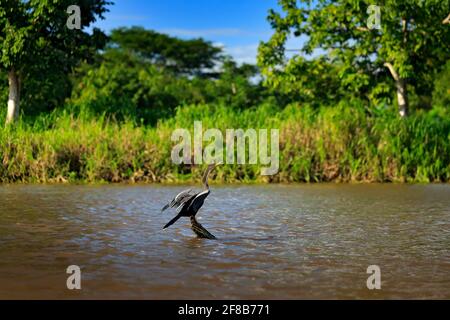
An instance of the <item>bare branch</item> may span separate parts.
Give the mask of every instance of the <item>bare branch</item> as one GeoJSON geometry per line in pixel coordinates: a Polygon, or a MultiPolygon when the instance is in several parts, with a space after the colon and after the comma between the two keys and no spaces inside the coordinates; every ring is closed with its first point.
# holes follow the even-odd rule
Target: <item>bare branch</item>
{"type": "Polygon", "coordinates": [[[403,39],[403,43],[406,44],[408,36],[408,32],[407,27],[408,29],[408,23],[407,19],[403,18],[402,21],[402,25],[403,39]]]}
{"type": "Polygon", "coordinates": [[[386,62],[385,61],[384,66],[388,68],[391,74],[395,81],[398,81],[399,80],[399,76],[397,72],[395,70],[392,64],[388,62],[386,62]]]}
{"type": "Polygon", "coordinates": [[[359,26],[355,28],[359,31],[363,31],[366,32],[371,30],[366,27],[363,27],[359,26]]]}

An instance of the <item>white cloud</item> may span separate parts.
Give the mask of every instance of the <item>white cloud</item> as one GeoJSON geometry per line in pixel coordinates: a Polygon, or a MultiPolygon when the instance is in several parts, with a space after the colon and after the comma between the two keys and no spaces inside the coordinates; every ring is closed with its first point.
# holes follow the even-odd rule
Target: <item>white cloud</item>
{"type": "Polygon", "coordinates": [[[225,44],[221,42],[215,42],[211,44],[213,45],[213,46],[224,49],[225,48],[225,44]]]}
{"type": "Polygon", "coordinates": [[[248,44],[250,45],[234,46],[226,46],[224,47],[224,51],[232,56],[237,63],[240,64],[245,63],[256,64],[256,60],[258,48],[258,44],[248,44]]]}
{"type": "Polygon", "coordinates": [[[241,35],[242,31],[236,28],[229,28],[207,29],[192,29],[172,28],[167,29],[163,29],[159,31],[173,35],[189,37],[204,37],[225,36],[234,36],[241,35]]]}
{"type": "Polygon", "coordinates": [[[259,36],[257,37],[267,36],[267,34],[263,32],[250,31],[238,28],[219,28],[197,29],[173,28],[164,28],[157,31],[165,33],[172,35],[184,37],[201,37],[205,38],[220,37],[233,37],[240,36],[238,37],[247,36],[259,36]]]}

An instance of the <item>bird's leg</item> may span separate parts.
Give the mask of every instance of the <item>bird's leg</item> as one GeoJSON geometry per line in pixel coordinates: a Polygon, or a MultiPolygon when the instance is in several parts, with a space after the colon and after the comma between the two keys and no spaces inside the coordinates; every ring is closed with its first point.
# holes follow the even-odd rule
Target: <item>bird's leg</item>
{"type": "Polygon", "coordinates": [[[194,216],[191,216],[190,218],[191,224],[191,228],[196,235],[200,238],[212,239],[216,239],[216,237],[209,232],[198,222],[197,221],[194,216]]]}

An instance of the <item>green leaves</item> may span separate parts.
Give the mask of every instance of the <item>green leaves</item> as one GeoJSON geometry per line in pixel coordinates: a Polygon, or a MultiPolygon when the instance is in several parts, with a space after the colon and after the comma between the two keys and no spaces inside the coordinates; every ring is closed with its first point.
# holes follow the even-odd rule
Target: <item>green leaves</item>
{"type": "Polygon", "coordinates": [[[71,102],[77,105],[89,107],[93,112],[112,114],[118,119],[130,118],[136,120],[137,123],[154,124],[160,119],[173,115],[176,107],[186,104],[211,103],[211,102],[223,104],[231,108],[248,108],[256,105],[266,97],[260,85],[251,83],[250,79],[258,73],[256,66],[244,64],[240,67],[233,60],[225,60],[220,73],[216,79],[211,79],[200,77],[191,77],[174,74],[171,69],[162,68],[148,60],[120,48],[115,47],[106,50],[101,56],[102,61],[97,66],[85,65],[79,71],[79,76],[75,81],[71,102]]]}
{"type": "MultiPolygon", "coordinates": [[[[339,0],[303,1],[279,0],[284,14],[271,11],[267,18],[274,31],[269,41],[261,43],[258,54],[258,63],[270,86],[281,87],[283,83],[292,90],[302,91],[309,82],[319,86],[321,92],[331,92],[336,90],[334,85],[327,87],[322,76],[314,73],[318,57],[314,54],[318,50],[325,53],[320,59],[334,67],[328,70],[337,71],[340,77],[328,76],[339,82],[339,87],[351,97],[359,97],[378,103],[380,97],[386,95],[386,86],[390,87],[392,97],[395,90],[395,86],[392,76],[383,65],[386,61],[391,63],[399,77],[407,79],[417,92],[432,92],[432,83],[430,79],[450,57],[450,28],[441,21],[449,14],[450,0],[432,1],[409,0],[405,1],[386,0],[379,3],[381,11],[381,30],[371,30],[367,28],[367,8],[373,1],[351,0],[339,0]],[[293,37],[305,39],[301,52],[293,54],[286,52],[287,43],[293,37]],[[309,60],[297,59],[298,55],[313,55],[309,60]],[[307,82],[299,73],[309,69],[307,82]]],[[[303,95],[309,90],[304,90],[303,95]]]]}
{"type": "Polygon", "coordinates": [[[82,0],[77,2],[81,10],[81,30],[69,30],[66,25],[68,15],[66,11],[68,6],[73,4],[73,0],[1,0],[0,5],[0,70],[6,72],[12,69],[16,70],[20,77],[23,84],[22,96],[31,100],[25,104],[40,109],[57,102],[61,102],[68,89],[60,86],[68,82],[68,74],[81,60],[88,59],[99,49],[103,47],[106,41],[106,36],[97,29],[90,33],[85,30],[98,18],[101,18],[110,2],[105,0],[82,0]],[[52,93],[45,97],[44,96],[47,89],[52,93]]]}
{"type": "Polygon", "coordinates": [[[131,28],[122,28],[114,29],[111,34],[111,47],[117,47],[123,51],[128,51],[159,66],[170,70],[176,74],[209,76],[215,74],[211,69],[219,62],[223,60],[223,56],[222,49],[214,46],[211,42],[200,39],[183,40],[140,27],[133,27],[131,28]]]}

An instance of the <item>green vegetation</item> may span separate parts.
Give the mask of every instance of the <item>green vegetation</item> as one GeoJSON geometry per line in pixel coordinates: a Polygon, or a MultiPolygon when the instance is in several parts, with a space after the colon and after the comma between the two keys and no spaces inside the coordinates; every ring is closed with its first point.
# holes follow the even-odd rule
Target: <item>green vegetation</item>
{"type": "Polygon", "coordinates": [[[252,181],[267,182],[363,181],[378,182],[394,181],[425,182],[450,181],[450,117],[424,112],[402,119],[390,110],[375,110],[369,114],[361,103],[353,104],[342,102],[336,106],[316,108],[291,104],[281,111],[277,107],[267,104],[240,112],[225,106],[211,105],[195,105],[179,108],[175,116],[159,123],[157,127],[137,125],[131,120],[117,121],[105,115],[91,114],[87,111],[55,111],[49,115],[39,117],[31,124],[24,121],[0,130],[0,154],[3,161],[0,171],[0,182],[100,182],[179,182],[200,179],[201,167],[177,166],[171,163],[170,154],[173,144],[170,139],[173,129],[181,127],[192,128],[194,120],[202,119],[204,130],[217,127],[222,130],[235,127],[236,122],[244,128],[251,127],[280,128],[280,173],[274,176],[259,176],[259,165],[226,165],[218,168],[214,180],[222,182],[252,181]]]}
{"type": "Polygon", "coordinates": [[[79,25],[75,30],[67,27],[68,21],[67,9],[74,4],[72,0],[31,0],[27,1],[7,0],[0,3],[0,71],[4,73],[3,79],[8,79],[9,88],[8,112],[6,118],[7,123],[14,122],[19,117],[22,97],[26,97],[25,102],[34,109],[42,110],[43,105],[53,108],[64,101],[64,97],[70,90],[67,85],[67,74],[81,61],[90,59],[97,50],[102,48],[106,43],[106,36],[98,29],[94,27],[90,34],[86,30],[97,18],[102,18],[107,6],[110,2],[103,0],[83,0],[78,3],[79,25]],[[81,11],[83,15],[81,20],[81,11]]]}
{"type": "MultiPolygon", "coordinates": [[[[171,160],[171,133],[178,128],[193,129],[194,121],[202,121],[203,129],[276,128],[280,130],[280,170],[276,176],[260,176],[260,165],[224,165],[216,170],[213,179],[219,182],[308,182],[333,181],[396,182],[450,182],[450,28],[442,23],[450,1],[408,1],[402,6],[386,0],[381,30],[368,30],[364,26],[369,2],[348,0],[304,1],[301,7],[291,0],[280,0],[284,13],[270,12],[269,18],[275,34],[269,41],[260,45],[257,66],[247,64],[239,65],[210,42],[202,39],[183,40],[138,27],[113,29],[108,39],[98,29],[92,33],[65,34],[65,16],[55,20],[54,14],[70,2],[62,1],[23,1],[16,7],[8,1],[0,6],[0,47],[3,53],[0,63],[0,98],[4,107],[0,109],[0,124],[10,123],[0,127],[0,183],[91,182],[187,182],[200,179],[201,166],[174,165],[171,160]],[[301,53],[287,55],[285,47],[289,36],[309,36],[301,53]],[[6,102],[9,96],[14,102],[14,112],[7,121],[6,102]],[[53,32],[44,36],[37,29],[55,25],[53,32]],[[68,40],[62,43],[55,40],[66,36],[68,40]],[[80,44],[71,55],[75,43],[80,44]]],[[[105,12],[108,1],[83,1],[89,15],[83,22],[83,29],[105,12]]]]}
{"type": "Polygon", "coordinates": [[[283,13],[271,10],[268,18],[274,31],[270,41],[260,44],[258,60],[267,81],[270,85],[286,92],[301,92],[303,96],[315,99],[321,96],[329,97],[334,94],[337,99],[343,96],[358,97],[370,104],[389,103],[396,100],[400,115],[405,116],[413,109],[431,107],[430,93],[433,89],[433,78],[449,59],[450,29],[446,18],[449,14],[450,0],[409,1],[385,0],[377,3],[379,12],[379,27],[369,28],[369,22],[377,23],[371,0],[327,0],[313,1],[279,0],[283,13]],[[286,42],[292,36],[307,36],[306,40],[299,50],[303,55],[298,54],[288,59],[286,55],[286,42]],[[320,56],[311,62],[305,57],[312,54],[320,56]]]}

